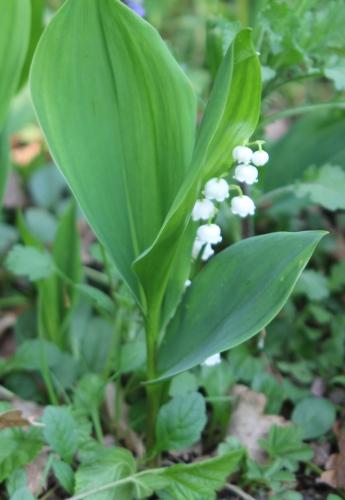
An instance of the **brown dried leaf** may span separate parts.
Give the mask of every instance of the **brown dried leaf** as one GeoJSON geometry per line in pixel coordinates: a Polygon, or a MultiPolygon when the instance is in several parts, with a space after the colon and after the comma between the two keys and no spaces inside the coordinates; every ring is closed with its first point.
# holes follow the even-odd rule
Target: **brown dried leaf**
{"type": "Polygon", "coordinates": [[[259,439],[266,437],[271,427],[275,425],[283,426],[290,424],[287,420],[280,416],[274,415],[265,415],[264,411],[267,401],[265,394],[254,392],[247,387],[242,385],[235,385],[231,394],[238,398],[238,402],[232,414],[229,428],[228,429],[228,434],[235,437],[247,448],[249,456],[260,463],[265,462],[265,452],[259,447],[259,439]]]}
{"type": "Polygon", "coordinates": [[[0,414],[0,429],[3,429],[15,427],[23,427],[30,426],[31,424],[30,420],[27,419],[23,417],[22,411],[18,410],[10,410],[0,414]]]}
{"type": "Polygon", "coordinates": [[[47,484],[47,479],[48,478],[44,479],[44,475],[45,469],[49,455],[49,448],[43,449],[41,453],[30,463],[25,467],[26,472],[28,480],[28,488],[32,493],[33,495],[37,496],[43,492],[46,488],[47,484]]]}
{"type": "Polygon", "coordinates": [[[15,408],[16,409],[21,411],[24,417],[31,421],[35,420],[39,418],[43,415],[44,409],[44,407],[40,406],[35,403],[31,401],[26,401],[16,397],[14,397],[12,401],[12,403],[15,408]]]}
{"type": "Polygon", "coordinates": [[[338,441],[339,453],[331,455],[326,465],[326,471],[324,471],[318,481],[319,482],[327,484],[334,488],[345,488],[345,428],[341,429],[336,429],[336,433],[338,437],[338,441]]]}

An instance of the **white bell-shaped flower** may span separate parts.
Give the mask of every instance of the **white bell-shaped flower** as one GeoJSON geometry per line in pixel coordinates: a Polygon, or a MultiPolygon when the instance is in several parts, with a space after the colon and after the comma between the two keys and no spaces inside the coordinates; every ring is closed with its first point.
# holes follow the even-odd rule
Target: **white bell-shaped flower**
{"type": "Polygon", "coordinates": [[[235,173],[234,178],[240,182],[250,185],[255,184],[258,180],[258,170],[255,166],[242,164],[238,166],[237,166],[235,170],[235,173]]]}
{"type": "Polygon", "coordinates": [[[215,207],[213,203],[208,199],[205,199],[201,200],[197,200],[194,206],[192,214],[192,219],[195,221],[204,220],[208,220],[215,215],[215,207]]]}
{"type": "Polygon", "coordinates": [[[202,261],[207,261],[210,257],[214,255],[214,250],[211,245],[212,244],[206,244],[201,256],[202,261]]]}
{"type": "Polygon", "coordinates": [[[216,244],[222,241],[221,233],[221,229],[218,225],[214,224],[207,224],[200,226],[197,231],[197,239],[199,240],[204,244],[216,244]]]}
{"type": "Polygon", "coordinates": [[[187,279],[184,284],[185,288],[187,288],[191,286],[192,282],[190,279],[187,279]]]}
{"type": "Polygon", "coordinates": [[[241,195],[243,196],[237,196],[231,199],[231,210],[233,214],[238,215],[241,217],[245,217],[249,215],[254,215],[256,207],[253,201],[250,197],[246,195],[241,195]]]}
{"type": "Polygon", "coordinates": [[[204,189],[205,197],[210,200],[214,200],[218,202],[222,202],[229,197],[229,185],[225,179],[211,178],[206,184],[204,189]]]}
{"type": "Polygon", "coordinates": [[[253,152],[250,147],[244,146],[239,146],[235,147],[232,154],[233,154],[233,158],[236,162],[245,164],[249,164],[252,160],[253,152]]]}
{"type": "MultiPolygon", "coordinates": [[[[214,253],[214,251],[210,243],[206,244],[199,239],[197,237],[196,239],[193,246],[192,253],[192,257],[195,259],[199,256],[201,251],[202,251],[201,258],[203,261],[207,261],[214,253]]],[[[185,285],[188,286],[190,285],[185,285]]]]}
{"type": "Polygon", "coordinates": [[[251,160],[254,165],[258,167],[264,166],[269,160],[269,155],[266,151],[262,150],[260,150],[253,153],[252,160],[251,160]]]}
{"type": "Polygon", "coordinates": [[[211,367],[221,363],[221,357],[219,353],[216,354],[211,356],[206,359],[203,363],[203,365],[211,367]]]}

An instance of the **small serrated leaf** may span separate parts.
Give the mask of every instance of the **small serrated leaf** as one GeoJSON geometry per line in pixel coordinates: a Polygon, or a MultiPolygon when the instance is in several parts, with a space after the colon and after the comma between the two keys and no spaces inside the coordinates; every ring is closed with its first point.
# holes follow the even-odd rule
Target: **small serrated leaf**
{"type": "Polygon", "coordinates": [[[54,459],[52,466],[55,475],[60,485],[64,488],[67,493],[72,494],[74,489],[74,475],[72,467],[67,463],[57,459],[54,459]]]}
{"type": "Polygon", "coordinates": [[[79,438],[78,429],[78,425],[71,412],[70,408],[61,406],[59,407],[48,406],[45,410],[42,420],[45,425],[44,434],[45,439],[55,452],[59,454],[63,460],[69,463],[72,459],[73,455],[77,451],[79,438]]]}
{"type": "Polygon", "coordinates": [[[6,268],[15,275],[27,277],[30,281],[36,281],[50,277],[56,270],[54,262],[50,254],[33,247],[25,247],[21,245],[15,245],[7,257],[5,263],[6,268]]]}

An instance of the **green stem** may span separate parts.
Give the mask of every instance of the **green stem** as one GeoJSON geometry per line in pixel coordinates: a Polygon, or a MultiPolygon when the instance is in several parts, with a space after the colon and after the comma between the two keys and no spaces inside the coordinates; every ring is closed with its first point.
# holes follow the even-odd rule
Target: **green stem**
{"type": "Polygon", "coordinates": [[[102,257],[104,268],[105,273],[108,279],[108,283],[110,290],[112,298],[113,297],[115,303],[115,292],[116,292],[114,284],[110,266],[108,258],[105,249],[102,244],[100,245],[102,257]]]}
{"type": "Polygon", "coordinates": [[[116,369],[118,372],[120,361],[120,353],[122,333],[124,316],[124,309],[120,306],[117,311],[116,318],[114,324],[111,346],[110,347],[108,356],[106,361],[104,370],[103,375],[106,381],[109,377],[113,366],[113,364],[117,364],[116,369]]]}
{"type": "Polygon", "coordinates": [[[97,439],[100,443],[100,444],[104,444],[104,439],[99,416],[97,409],[96,408],[93,412],[92,410],[91,416],[95,431],[97,439]]]}
{"type": "MultiPolygon", "coordinates": [[[[51,405],[57,406],[59,402],[53,384],[49,370],[45,349],[45,336],[44,336],[42,320],[41,315],[39,315],[38,326],[38,331],[40,343],[40,368],[42,377],[46,386],[46,387],[51,405]]],[[[41,295],[39,293],[39,298],[41,295]]]]}
{"type": "Polygon", "coordinates": [[[21,306],[25,306],[29,304],[29,299],[23,296],[19,295],[14,295],[16,296],[5,297],[1,299],[0,300],[0,309],[4,309],[21,306]]]}
{"type": "Polygon", "coordinates": [[[345,109],[345,102],[343,99],[342,101],[338,101],[327,103],[318,103],[291,108],[284,110],[280,112],[274,113],[267,116],[263,120],[262,125],[266,125],[275,121],[285,118],[307,113],[308,112],[325,110],[334,109],[345,109]]]}
{"type": "MultiPolygon", "coordinates": [[[[148,380],[154,380],[156,377],[156,351],[157,341],[159,334],[159,308],[152,308],[146,322],[146,335],[147,357],[147,376],[148,380]]],[[[149,383],[146,387],[148,402],[147,429],[147,450],[149,454],[154,449],[155,445],[155,432],[156,420],[159,409],[160,401],[160,385],[156,384],[150,385],[149,383]]]]}
{"type": "Polygon", "coordinates": [[[293,82],[297,82],[305,80],[310,80],[316,78],[321,78],[324,76],[322,72],[312,72],[314,73],[299,74],[294,76],[290,76],[287,80],[279,80],[279,78],[275,78],[268,83],[264,89],[263,94],[264,98],[265,98],[282,87],[293,82]]]}

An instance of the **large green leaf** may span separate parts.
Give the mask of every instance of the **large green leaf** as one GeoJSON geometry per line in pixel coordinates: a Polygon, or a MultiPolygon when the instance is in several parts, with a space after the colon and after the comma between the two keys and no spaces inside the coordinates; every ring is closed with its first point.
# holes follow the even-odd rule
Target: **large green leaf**
{"type": "MultiPolygon", "coordinates": [[[[194,141],[195,115],[195,97],[189,82],[157,33],[150,25],[117,0],[67,0],[42,37],[33,62],[31,77],[31,88],[34,105],[55,161],[62,171],[98,237],[107,249],[125,280],[144,307],[145,302],[136,276],[132,269],[132,262],[153,243],[183,182],[191,158],[194,141]]],[[[160,266],[161,255],[155,266],[160,266]]]]}
{"type": "MultiPolygon", "coordinates": [[[[194,204],[203,183],[210,178],[226,172],[232,164],[232,148],[248,140],[255,130],[259,118],[261,87],[261,73],[259,61],[251,40],[251,30],[245,29],[238,34],[226,54],[219,70],[199,131],[188,176],[182,186],[155,242],[136,262],[134,267],[145,286],[149,302],[155,302],[157,293],[162,292],[173,267],[188,267],[182,262],[190,259],[189,246],[181,242],[194,204]],[[162,254],[166,258],[157,266],[162,254]],[[178,262],[173,258],[179,253],[178,262]]],[[[179,286],[183,285],[184,279],[179,279],[179,286]]],[[[177,295],[173,291],[171,295],[177,295]]],[[[167,317],[169,312],[165,311],[167,317]]]]}
{"type": "Polygon", "coordinates": [[[232,246],[215,257],[197,276],[193,281],[167,330],[158,354],[158,370],[161,378],[166,378],[203,362],[208,356],[231,348],[245,341],[260,331],[273,319],[283,306],[318,242],[325,233],[321,231],[308,231],[297,233],[277,233],[246,239],[232,246]]]}
{"type": "Polygon", "coordinates": [[[31,9],[30,0],[0,0],[0,103],[0,131],[3,127],[10,103],[10,101],[16,90],[25,58],[28,46],[30,30],[31,14],[31,9]]]}
{"type": "Polygon", "coordinates": [[[10,166],[9,144],[8,141],[7,131],[4,128],[0,133],[0,206],[1,206],[6,187],[7,179],[10,166]]]}
{"type": "Polygon", "coordinates": [[[19,85],[20,89],[27,81],[29,73],[30,67],[35,49],[43,30],[44,26],[43,18],[45,5],[45,0],[30,0],[31,6],[31,19],[30,36],[25,60],[20,78],[19,85]]]}

